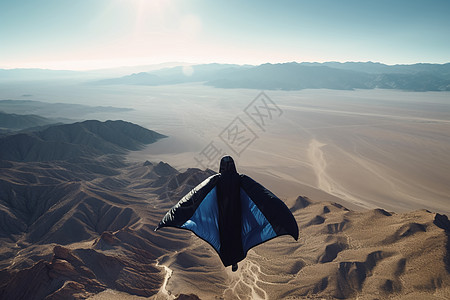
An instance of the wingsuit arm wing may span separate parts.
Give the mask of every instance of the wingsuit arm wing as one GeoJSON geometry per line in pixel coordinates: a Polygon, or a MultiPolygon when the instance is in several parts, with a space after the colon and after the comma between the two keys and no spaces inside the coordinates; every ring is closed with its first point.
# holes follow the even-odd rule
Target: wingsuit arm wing
{"type": "Polygon", "coordinates": [[[243,250],[246,252],[251,248],[255,246],[278,236],[285,235],[289,235],[298,240],[299,231],[297,223],[294,217],[286,205],[282,201],[266,188],[246,175],[241,174],[241,199],[243,215],[242,218],[242,240],[243,250]]]}
{"type": "Polygon", "coordinates": [[[216,174],[206,179],[187,194],[175,205],[168,211],[155,229],[155,231],[163,227],[173,227],[190,230],[198,236],[210,244],[218,251],[220,250],[220,243],[218,223],[218,210],[216,188],[217,182],[220,178],[220,174],[216,174]]]}

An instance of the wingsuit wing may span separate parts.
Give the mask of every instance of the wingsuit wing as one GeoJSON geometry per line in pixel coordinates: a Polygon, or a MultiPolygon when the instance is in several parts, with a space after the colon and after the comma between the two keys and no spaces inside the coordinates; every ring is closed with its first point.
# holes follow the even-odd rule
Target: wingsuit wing
{"type": "Polygon", "coordinates": [[[208,178],[192,190],[168,211],[155,230],[167,226],[190,230],[207,242],[216,250],[225,267],[234,264],[245,258],[249,249],[264,242],[281,235],[291,235],[296,241],[298,237],[298,227],[295,219],[285,204],[271,192],[246,175],[239,175],[239,196],[241,212],[235,215],[226,210],[223,203],[219,205],[218,201],[225,198],[217,196],[218,184],[221,179],[221,175],[217,174],[208,178]],[[223,224],[233,228],[237,223],[241,227],[240,234],[233,230],[227,230],[223,224]],[[240,215],[240,219],[236,221],[236,215],[240,215]],[[226,218],[225,223],[221,218],[226,218]]]}
{"type": "Polygon", "coordinates": [[[216,186],[221,174],[216,174],[206,179],[187,194],[174,206],[169,210],[160,222],[155,231],[163,227],[173,227],[190,230],[207,242],[219,253],[220,249],[220,238],[218,222],[218,215],[217,190],[216,186]]]}
{"type": "Polygon", "coordinates": [[[286,205],[282,201],[266,188],[246,175],[240,175],[241,179],[241,185],[240,194],[242,209],[242,224],[241,237],[243,249],[245,253],[253,247],[278,236],[289,235],[298,240],[299,233],[297,223],[294,217],[286,205]]]}

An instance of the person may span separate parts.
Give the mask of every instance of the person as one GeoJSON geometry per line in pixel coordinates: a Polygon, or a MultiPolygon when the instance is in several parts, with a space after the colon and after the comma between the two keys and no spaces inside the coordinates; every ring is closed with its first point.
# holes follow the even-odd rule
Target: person
{"type": "Polygon", "coordinates": [[[279,236],[289,235],[298,241],[298,228],[296,220],[284,202],[263,186],[244,174],[238,174],[233,158],[229,156],[223,156],[220,162],[219,173],[211,176],[198,185],[187,194],[175,205],[169,210],[159,223],[155,230],[165,227],[172,227],[189,230],[208,243],[216,250],[224,266],[232,266],[232,272],[238,271],[238,262],[243,260],[251,248],[279,236]]]}

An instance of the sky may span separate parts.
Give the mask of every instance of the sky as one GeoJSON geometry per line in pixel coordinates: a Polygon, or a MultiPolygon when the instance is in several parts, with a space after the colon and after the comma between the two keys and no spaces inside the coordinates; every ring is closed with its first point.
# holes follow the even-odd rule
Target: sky
{"type": "Polygon", "coordinates": [[[137,65],[157,64],[166,62],[259,64],[264,63],[346,61],[371,61],[389,64],[434,63],[446,63],[450,61],[450,0],[339,0],[283,1],[249,0],[245,1],[177,0],[0,0],[0,68],[38,68],[84,70],[137,65]]]}

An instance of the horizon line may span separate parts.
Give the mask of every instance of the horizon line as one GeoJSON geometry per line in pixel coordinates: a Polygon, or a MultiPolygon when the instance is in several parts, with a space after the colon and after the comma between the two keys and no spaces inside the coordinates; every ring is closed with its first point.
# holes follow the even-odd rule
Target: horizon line
{"type": "Polygon", "coordinates": [[[266,64],[273,64],[271,65],[294,63],[300,64],[305,63],[317,64],[332,63],[338,63],[342,64],[349,63],[370,63],[391,66],[412,65],[421,64],[442,65],[449,64],[450,61],[442,63],[430,62],[399,63],[390,64],[378,61],[374,61],[370,60],[366,61],[354,61],[350,60],[344,61],[331,60],[327,61],[290,61],[270,62],[266,62],[257,64],[249,63],[216,62],[183,62],[171,61],[151,63],[133,64],[128,64],[113,66],[109,66],[94,68],[83,68],[79,69],[73,68],[60,68],[32,66],[14,67],[0,67],[0,70],[37,70],[60,71],[87,72],[110,70],[125,68],[152,67],[160,66],[163,68],[168,68],[182,66],[195,66],[200,65],[221,64],[225,65],[252,66],[258,66],[266,64]]]}

